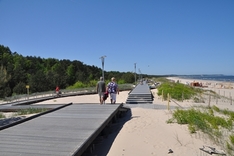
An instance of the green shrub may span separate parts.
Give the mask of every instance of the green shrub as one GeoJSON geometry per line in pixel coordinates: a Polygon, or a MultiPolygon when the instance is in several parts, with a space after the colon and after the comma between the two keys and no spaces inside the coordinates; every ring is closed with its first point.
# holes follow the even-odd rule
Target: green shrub
{"type": "Polygon", "coordinates": [[[32,114],[39,113],[47,111],[47,109],[45,108],[26,108],[28,109],[23,109],[18,111],[17,114],[19,115],[23,115],[32,114]]]}
{"type": "Polygon", "coordinates": [[[189,124],[189,130],[193,132],[195,129],[199,129],[204,132],[211,132],[215,130],[218,130],[220,126],[221,127],[228,129],[231,129],[233,125],[233,124],[232,120],[223,118],[224,117],[214,116],[213,110],[209,109],[206,111],[201,112],[199,109],[197,109],[191,108],[193,109],[186,110],[182,110],[178,109],[175,111],[174,112],[171,119],[167,121],[175,121],[179,124],[189,124]]]}
{"type": "Polygon", "coordinates": [[[91,81],[87,83],[86,87],[95,87],[96,86],[98,81],[94,80],[91,80],[91,81]]]}
{"type": "Polygon", "coordinates": [[[233,149],[233,148],[228,141],[227,143],[226,141],[226,147],[228,150],[229,155],[233,149]]]}
{"type": "Polygon", "coordinates": [[[6,117],[1,111],[0,114],[0,118],[5,118],[6,117]]]}
{"type": "Polygon", "coordinates": [[[164,82],[166,83],[162,83],[158,88],[158,95],[161,96],[162,96],[163,93],[163,99],[167,99],[167,95],[169,94],[172,99],[177,99],[175,100],[181,101],[186,99],[190,99],[197,94],[202,92],[201,89],[197,89],[180,83],[168,82],[164,82]]]}
{"type": "Polygon", "coordinates": [[[230,135],[229,138],[232,145],[234,145],[234,135],[230,135]]]}
{"type": "Polygon", "coordinates": [[[195,103],[200,103],[200,99],[198,97],[194,97],[193,100],[195,103]]]}
{"type": "Polygon", "coordinates": [[[196,129],[194,125],[190,124],[189,123],[188,128],[190,133],[196,133],[196,129]]]}
{"type": "Polygon", "coordinates": [[[220,112],[220,110],[217,106],[213,105],[212,108],[214,110],[217,112],[220,112]]]}
{"type": "MultiPolygon", "coordinates": [[[[188,124],[188,129],[190,133],[196,133],[197,131],[201,131],[208,135],[211,140],[212,138],[215,142],[220,143],[220,145],[224,147],[225,145],[222,144],[223,137],[227,137],[222,135],[222,129],[226,129],[230,132],[234,131],[233,130],[233,117],[234,112],[230,111],[226,109],[222,110],[215,106],[214,106],[209,108],[207,107],[197,107],[197,109],[193,108],[186,110],[176,109],[173,113],[171,118],[167,120],[167,123],[173,123],[177,122],[179,124],[188,124]],[[218,114],[213,112],[215,111],[219,113],[219,114],[223,114],[223,116],[217,115],[218,114]]],[[[226,148],[227,152],[231,155],[233,155],[234,151],[233,152],[234,146],[234,136],[233,134],[229,136],[229,141],[226,142],[226,148]]]]}
{"type": "Polygon", "coordinates": [[[72,86],[67,87],[67,89],[71,89],[84,88],[86,87],[86,85],[80,81],[78,81],[72,86]]]}
{"type": "Polygon", "coordinates": [[[125,84],[125,81],[122,79],[120,79],[120,81],[119,79],[117,83],[120,84],[125,84]]]}
{"type": "Polygon", "coordinates": [[[231,120],[234,120],[234,112],[230,112],[229,115],[231,120]]]}

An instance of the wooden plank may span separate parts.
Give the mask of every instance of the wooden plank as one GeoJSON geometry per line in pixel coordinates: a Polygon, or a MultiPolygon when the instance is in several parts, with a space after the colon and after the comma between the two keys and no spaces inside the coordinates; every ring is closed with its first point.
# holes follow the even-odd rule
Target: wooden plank
{"type": "Polygon", "coordinates": [[[81,155],[91,143],[105,127],[118,111],[121,106],[119,104],[111,105],[87,104],[73,104],[53,112],[40,116],[36,118],[12,127],[0,131],[0,151],[1,155],[7,156],[18,155],[25,155],[23,156],[32,155],[36,156],[39,155],[54,155],[58,156],[63,155],[81,155]]]}

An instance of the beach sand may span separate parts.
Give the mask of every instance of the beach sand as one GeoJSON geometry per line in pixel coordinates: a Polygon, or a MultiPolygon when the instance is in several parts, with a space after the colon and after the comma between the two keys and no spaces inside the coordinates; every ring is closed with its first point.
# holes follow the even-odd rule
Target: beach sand
{"type": "MultiPolygon", "coordinates": [[[[102,156],[106,155],[111,156],[163,156],[167,155],[176,156],[206,156],[210,155],[200,150],[204,145],[214,147],[217,149],[222,150],[215,142],[208,139],[208,137],[200,132],[194,134],[190,134],[187,125],[171,124],[167,124],[166,121],[172,117],[172,114],[175,107],[189,108],[195,104],[190,101],[179,102],[177,101],[169,103],[170,107],[168,107],[168,101],[164,101],[159,97],[157,95],[157,89],[153,89],[152,92],[154,96],[153,104],[131,105],[124,104],[128,96],[129,91],[122,91],[117,97],[117,104],[123,103],[125,107],[130,107],[130,116],[128,115],[120,120],[119,124],[107,138],[103,139],[101,143],[99,143],[91,155],[98,155],[102,156]],[[174,153],[168,153],[170,148],[174,153]]],[[[62,98],[40,102],[39,104],[50,104],[82,103],[99,103],[98,94],[86,95],[62,98]]],[[[219,102],[217,106],[221,106],[228,109],[233,110],[233,106],[226,102],[219,102]]],[[[229,89],[226,91],[233,95],[234,95],[234,89],[229,89]]],[[[190,80],[179,79],[182,84],[190,80]]],[[[109,97],[106,102],[106,103],[110,104],[109,97]]],[[[105,110],[105,105],[99,105],[104,108],[105,110]]],[[[211,89],[217,89],[213,87],[208,87],[211,89]]],[[[212,103],[212,105],[216,105],[216,103],[212,103]]],[[[215,84],[216,82],[211,82],[215,84]]],[[[203,103],[202,103],[204,105],[208,105],[203,103]]]]}

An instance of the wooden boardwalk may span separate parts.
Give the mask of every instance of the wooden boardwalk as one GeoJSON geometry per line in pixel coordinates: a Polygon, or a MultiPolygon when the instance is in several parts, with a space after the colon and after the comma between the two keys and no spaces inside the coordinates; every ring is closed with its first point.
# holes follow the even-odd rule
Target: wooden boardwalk
{"type": "Polygon", "coordinates": [[[91,145],[94,140],[102,131],[106,126],[117,114],[119,110],[122,106],[122,104],[109,105],[89,104],[72,104],[58,110],[40,116],[25,122],[16,125],[0,131],[0,155],[3,156],[79,156],[83,154],[87,148],[91,145]]]}
{"type": "Polygon", "coordinates": [[[130,93],[126,101],[126,104],[152,104],[153,102],[153,96],[151,92],[148,84],[144,81],[143,82],[137,85],[130,93]]]}

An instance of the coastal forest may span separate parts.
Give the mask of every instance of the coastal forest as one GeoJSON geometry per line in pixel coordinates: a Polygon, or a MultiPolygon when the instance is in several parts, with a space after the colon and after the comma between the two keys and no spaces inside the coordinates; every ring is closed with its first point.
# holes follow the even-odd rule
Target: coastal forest
{"type": "MultiPolygon", "coordinates": [[[[102,69],[91,65],[87,65],[80,61],[76,60],[72,61],[65,59],[60,60],[55,58],[44,58],[33,56],[23,56],[15,52],[11,52],[10,48],[4,45],[0,45],[0,98],[8,97],[17,94],[26,94],[27,92],[26,86],[30,87],[30,93],[49,91],[55,90],[55,86],[59,86],[62,90],[72,86],[76,84],[81,84],[80,87],[94,87],[102,74],[102,69]]],[[[127,83],[135,83],[135,74],[131,72],[127,72],[111,71],[110,72],[104,71],[105,79],[110,80],[112,76],[117,77],[118,83],[122,84],[127,83]]]]}

